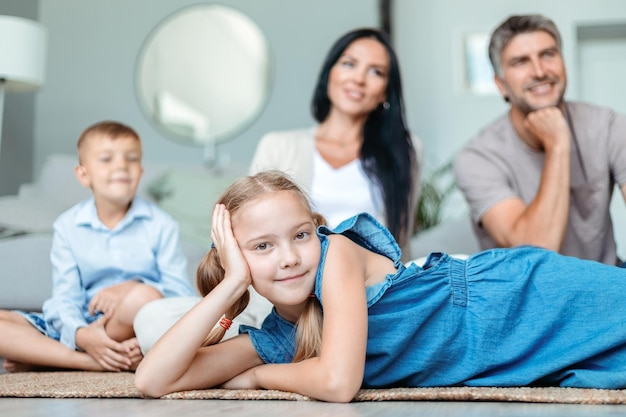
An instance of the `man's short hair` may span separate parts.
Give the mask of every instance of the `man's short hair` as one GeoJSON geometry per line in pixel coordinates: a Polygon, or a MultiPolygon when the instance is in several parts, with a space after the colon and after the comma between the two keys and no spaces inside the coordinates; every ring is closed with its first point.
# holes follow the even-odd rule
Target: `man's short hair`
{"type": "Polygon", "coordinates": [[[517,15],[511,16],[495,29],[491,37],[489,48],[489,57],[495,74],[500,77],[502,76],[501,58],[503,50],[510,40],[519,34],[540,31],[546,32],[554,38],[560,51],[561,48],[561,38],[558,29],[552,20],[540,14],[534,14],[532,15],[517,15]]]}

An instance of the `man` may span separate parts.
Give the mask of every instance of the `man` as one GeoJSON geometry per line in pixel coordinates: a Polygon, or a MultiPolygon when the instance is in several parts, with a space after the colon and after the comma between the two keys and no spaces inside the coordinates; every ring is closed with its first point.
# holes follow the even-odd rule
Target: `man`
{"type": "Polygon", "coordinates": [[[618,184],[626,200],[626,118],[608,109],[564,100],[567,77],[561,50],[560,34],[552,20],[540,15],[511,16],[493,32],[489,47],[489,55],[495,74],[495,82],[504,99],[510,104],[510,112],[484,129],[460,152],[455,161],[455,175],[457,183],[469,203],[476,233],[482,248],[505,247],[527,244],[548,248],[564,254],[619,265],[609,208],[614,185],[618,184]]]}

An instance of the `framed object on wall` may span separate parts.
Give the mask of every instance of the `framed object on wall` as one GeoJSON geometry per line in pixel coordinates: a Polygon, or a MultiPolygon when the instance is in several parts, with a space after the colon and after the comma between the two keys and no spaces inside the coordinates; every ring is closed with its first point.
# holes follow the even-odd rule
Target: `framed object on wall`
{"type": "Polygon", "coordinates": [[[494,73],[488,55],[489,35],[486,33],[469,33],[464,35],[463,39],[464,85],[466,91],[480,95],[489,95],[498,94],[497,88],[494,82],[494,73]]]}

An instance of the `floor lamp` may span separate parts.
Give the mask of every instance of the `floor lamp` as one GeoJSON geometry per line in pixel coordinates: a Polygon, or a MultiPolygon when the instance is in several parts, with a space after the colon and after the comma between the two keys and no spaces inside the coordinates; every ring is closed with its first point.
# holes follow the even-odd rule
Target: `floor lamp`
{"type": "Polygon", "coordinates": [[[12,92],[27,92],[34,91],[44,83],[44,72],[46,33],[44,27],[38,22],[20,17],[0,15],[0,146],[1,146],[4,104],[4,97],[5,91],[12,92]]]}

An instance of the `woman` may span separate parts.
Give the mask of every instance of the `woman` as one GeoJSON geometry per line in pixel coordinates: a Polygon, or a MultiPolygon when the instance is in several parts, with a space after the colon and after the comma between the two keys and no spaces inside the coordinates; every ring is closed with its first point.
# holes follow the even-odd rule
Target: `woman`
{"type": "Polygon", "coordinates": [[[346,218],[361,212],[368,212],[389,229],[402,248],[404,261],[411,259],[410,240],[420,180],[419,139],[411,137],[405,122],[400,73],[397,58],[387,36],[379,30],[364,28],[351,31],[338,39],[329,52],[322,67],[312,102],[312,114],[319,124],[313,128],[269,133],[261,139],[250,168],[251,174],[268,169],[276,169],[289,173],[309,193],[317,210],[327,218],[331,227],[346,218]]]}

